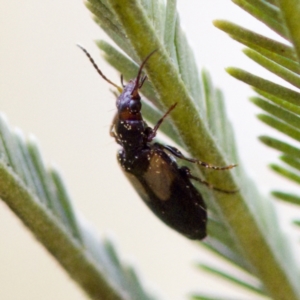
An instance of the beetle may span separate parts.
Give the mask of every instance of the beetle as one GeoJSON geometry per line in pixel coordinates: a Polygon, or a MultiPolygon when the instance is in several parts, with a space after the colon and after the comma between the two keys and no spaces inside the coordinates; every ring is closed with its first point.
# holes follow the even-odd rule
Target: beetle
{"type": "Polygon", "coordinates": [[[125,85],[123,83],[123,78],[121,77],[122,88],[115,84],[105,77],[96,64],[89,53],[82,46],[78,45],[85,53],[102,78],[117,88],[120,94],[116,101],[117,111],[110,129],[110,134],[121,147],[117,154],[117,158],[124,173],[135,188],[137,192],[144,202],[153,212],[157,217],[170,227],[190,239],[194,239],[201,240],[206,237],[207,211],[205,203],[201,194],[193,185],[191,180],[195,180],[204,184],[215,190],[226,193],[232,193],[236,191],[227,191],[212,186],[207,182],[192,175],[188,167],[179,167],[174,157],[201,165],[215,170],[229,170],[237,165],[232,165],[221,167],[214,166],[199,160],[185,157],[179,150],[171,146],[161,144],[153,141],[160,126],[164,120],[171,112],[176,107],[177,103],[173,104],[157,123],[153,128],[149,127],[144,120],[141,111],[142,104],[139,90],[143,85],[147,77],[142,75],[143,67],[156,50],[152,52],[144,59],[139,68],[136,78],[131,80],[125,85]]]}

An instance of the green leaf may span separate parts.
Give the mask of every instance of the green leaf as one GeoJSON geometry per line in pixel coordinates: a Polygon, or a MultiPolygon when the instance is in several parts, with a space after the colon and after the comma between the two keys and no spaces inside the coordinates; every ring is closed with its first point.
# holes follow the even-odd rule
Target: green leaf
{"type": "Polygon", "coordinates": [[[224,231],[224,227],[222,223],[217,221],[217,220],[210,218],[209,217],[208,227],[207,231],[210,237],[217,240],[220,246],[221,245],[228,245],[230,248],[232,252],[238,252],[238,251],[235,247],[233,239],[231,235],[225,232],[224,231]]]}
{"type": "Polygon", "coordinates": [[[238,266],[242,269],[246,270],[247,272],[251,273],[251,266],[243,257],[240,253],[230,248],[231,244],[229,247],[221,242],[217,238],[209,237],[206,241],[202,242],[204,243],[201,245],[210,250],[213,254],[227,262],[231,263],[234,265],[238,266]]]}
{"type": "Polygon", "coordinates": [[[300,106],[300,93],[290,89],[274,83],[268,80],[264,79],[260,77],[238,68],[232,68],[232,67],[226,69],[228,73],[237,79],[242,81],[258,89],[268,93],[274,96],[284,99],[284,100],[296,105],[300,106]]]}
{"type": "MultiPolygon", "coordinates": [[[[300,107],[296,105],[290,103],[282,99],[275,96],[269,94],[258,89],[257,89],[253,88],[256,92],[272,102],[276,104],[286,110],[298,115],[300,115],[300,107]]],[[[249,98],[252,99],[254,98],[249,98]]]]}
{"type": "Polygon", "coordinates": [[[298,62],[293,48],[287,45],[264,36],[242,27],[228,21],[216,20],[213,24],[218,28],[229,34],[234,39],[242,43],[248,43],[248,46],[254,45],[279,55],[285,58],[293,61],[298,62]]]}
{"type": "Polygon", "coordinates": [[[283,155],[279,157],[281,158],[280,159],[287,164],[292,167],[296,169],[300,170],[300,161],[297,159],[293,157],[287,155],[283,155]]]}
{"type": "Polygon", "coordinates": [[[300,220],[293,220],[293,224],[299,227],[300,227],[300,220]]]}
{"type": "Polygon", "coordinates": [[[295,0],[278,0],[279,7],[283,16],[285,24],[287,27],[288,35],[294,47],[297,54],[297,57],[299,63],[300,61],[300,33],[299,20],[300,10],[299,1],[295,0]]]}
{"type": "Polygon", "coordinates": [[[167,51],[171,56],[174,61],[177,64],[176,48],[175,48],[174,44],[176,29],[178,15],[176,6],[177,2],[176,0],[167,0],[166,7],[166,16],[165,20],[164,37],[164,44],[167,51]]]}
{"type": "Polygon", "coordinates": [[[297,129],[285,123],[280,121],[277,119],[267,115],[263,114],[259,114],[258,117],[259,119],[268,125],[277,130],[281,132],[298,141],[300,141],[300,131],[297,129]]]}
{"type": "Polygon", "coordinates": [[[261,98],[256,97],[252,97],[251,100],[253,103],[265,111],[284,122],[289,125],[296,128],[297,129],[300,122],[300,117],[299,117],[292,113],[288,112],[288,111],[270,103],[261,98]]]}
{"type": "Polygon", "coordinates": [[[249,1],[245,0],[232,0],[232,2],[233,2],[242,8],[260,21],[261,21],[283,37],[287,36],[286,35],[285,28],[282,24],[280,10],[274,6],[269,4],[264,1],[254,0],[249,1]]]}
{"type": "Polygon", "coordinates": [[[292,172],[287,169],[276,164],[271,164],[270,166],[275,172],[288,179],[290,179],[290,180],[300,184],[300,174],[295,174],[297,173],[292,172]]]}
{"type": "Polygon", "coordinates": [[[277,140],[277,139],[266,136],[262,136],[258,138],[266,145],[277,150],[295,157],[300,157],[300,149],[290,145],[288,143],[277,140]]]}
{"type": "Polygon", "coordinates": [[[294,204],[299,205],[300,205],[300,197],[297,195],[291,195],[293,194],[277,191],[273,191],[272,194],[275,197],[283,201],[294,204]]]}
{"type": "Polygon", "coordinates": [[[237,285],[248,290],[256,293],[262,295],[266,294],[265,293],[260,285],[254,278],[250,278],[245,276],[242,276],[242,274],[237,275],[232,275],[226,272],[222,271],[219,270],[214,267],[204,264],[199,264],[198,267],[203,270],[210,274],[212,274],[227,281],[237,285]]]}
{"type": "Polygon", "coordinates": [[[300,76],[291,71],[268,59],[261,55],[255,51],[249,49],[245,49],[244,52],[247,56],[268,70],[273,73],[277,75],[286,81],[299,88],[300,86],[300,76]]]}

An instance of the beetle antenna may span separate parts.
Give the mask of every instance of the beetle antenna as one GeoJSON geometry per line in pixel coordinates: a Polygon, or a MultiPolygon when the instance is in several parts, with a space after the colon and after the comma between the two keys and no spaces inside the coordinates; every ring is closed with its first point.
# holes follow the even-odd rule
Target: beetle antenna
{"type": "Polygon", "coordinates": [[[140,79],[142,71],[142,70],[144,66],[148,60],[158,49],[156,49],[150,53],[144,60],[140,66],[136,79],[135,85],[133,90],[132,93],[132,98],[134,99],[136,98],[138,93],[138,89],[142,86],[146,78],[145,76],[142,80],[142,82],[140,85],[140,79]]]}
{"type": "Polygon", "coordinates": [[[99,68],[92,57],[89,53],[84,47],[79,44],[76,45],[86,54],[86,55],[89,59],[92,64],[97,71],[100,76],[106,81],[117,88],[119,92],[122,92],[123,89],[114,83],[105,76],[99,68]]]}
{"type": "Polygon", "coordinates": [[[138,88],[140,89],[143,85],[147,78],[147,75],[144,75],[142,78],[138,88]]]}

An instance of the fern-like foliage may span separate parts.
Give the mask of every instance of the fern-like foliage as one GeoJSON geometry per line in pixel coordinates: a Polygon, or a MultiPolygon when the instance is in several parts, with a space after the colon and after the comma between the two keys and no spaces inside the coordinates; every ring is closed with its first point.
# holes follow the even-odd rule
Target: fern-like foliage
{"type": "MultiPolygon", "coordinates": [[[[287,83],[293,86],[293,89],[275,83],[241,69],[233,68],[228,68],[227,71],[234,77],[252,86],[258,95],[250,99],[253,103],[266,112],[257,116],[261,121],[296,141],[300,142],[300,94],[299,90],[300,86],[300,40],[299,36],[300,30],[300,8],[299,1],[286,1],[276,0],[272,1],[256,0],[233,0],[233,2],[266,25],[286,41],[282,43],[227,21],[215,21],[215,26],[229,34],[235,40],[247,46],[244,52],[249,58],[282,79],[287,83]]],[[[269,165],[275,172],[296,183],[300,183],[300,162],[299,160],[300,148],[291,144],[273,137],[265,136],[261,136],[260,140],[266,145],[281,152],[280,160],[288,166],[286,167],[276,164],[269,165]]],[[[273,191],[272,195],[279,199],[296,205],[300,205],[300,196],[284,191],[273,191]]],[[[293,223],[299,226],[299,220],[294,220],[293,223]]],[[[297,274],[294,280],[299,280],[297,274]]]]}
{"type": "MultiPolygon", "coordinates": [[[[262,295],[277,299],[297,300],[300,294],[299,273],[295,258],[289,250],[290,242],[282,233],[274,208],[274,203],[262,197],[244,171],[236,150],[231,125],[227,119],[221,90],[215,88],[207,71],[198,72],[192,51],[180,26],[180,21],[176,9],[176,0],[125,0],[89,0],[85,3],[93,14],[95,20],[117,45],[118,49],[104,41],[97,42],[107,61],[124,75],[125,81],[135,77],[140,63],[151,51],[158,49],[148,62],[145,68],[149,81],[142,90],[146,99],[143,103],[143,112],[149,123],[155,123],[170,106],[176,102],[177,106],[163,126],[162,131],[178,145],[192,156],[215,165],[240,164],[235,170],[221,172],[206,170],[193,166],[193,172],[219,188],[239,191],[233,194],[225,194],[199,186],[210,211],[208,230],[209,237],[201,244],[239,268],[242,275],[233,275],[205,264],[199,265],[202,269],[222,277],[251,291],[256,295],[262,295]]],[[[21,219],[67,271],[93,299],[155,299],[146,292],[132,268],[121,263],[112,244],[106,239],[100,240],[78,215],[72,205],[62,179],[56,169],[46,169],[34,139],[25,140],[21,132],[13,132],[2,117],[0,123],[0,196],[21,219]]],[[[266,64],[276,62],[278,72],[289,78],[289,82],[295,82],[298,70],[297,49],[268,39],[229,23],[220,21],[215,24],[267,57],[266,64]]],[[[231,73],[257,87],[263,98],[252,100],[276,113],[276,117],[283,115],[277,103],[284,102],[285,118],[285,128],[291,128],[294,135],[297,118],[295,111],[299,98],[298,93],[240,70],[230,69],[231,73]],[[285,113],[293,114],[293,119],[285,113]]],[[[246,3],[262,21],[274,27],[278,33],[297,44],[297,34],[291,30],[283,15],[288,14],[275,1],[235,1],[246,3]]],[[[285,152],[285,161],[297,166],[294,154],[299,150],[276,140],[265,138],[282,149],[290,149],[285,152]]],[[[226,299],[222,296],[197,294],[193,299],[226,299]]],[[[263,118],[274,123],[278,119],[268,116],[263,118]]],[[[247,50],[249,55],[257,57],[258,53],[247,50]]]]}
{"type": "MultiPolygon", "coordinates": [[[[146,99],[143,103],[145,108],[144,115],[153,124],[174,102],[178,102],[178,106],[171,115],[164,132],[193,156],[217,165],[223,165],[229,162],[239,162],[235,147],[231,126],[226,117],[222,93],[214,87],[206,70],[199,76],[195,66],[194,56],[180,27],[180,20],[175,8],[177,1],[130,1],[122,2],[115,0],[89,0],[86,5],[94,15],[95,20],[125,54],[103,41],[98,41],[99,48],[104,51],[104,57],[128,79],[134,78],[139,64],[154,48],[159,50],[149,61],[145,69],[152,85],[143,90],[146,99]]],[[[233,195],[226,195],[206,190],[200,187],[211,212],[208,231],[210,237],[203,243],[209,248],[242,269],[247,273],[253,275],[251,279],[242,280],[226,273],[222,273],[209,266],[204,266],[205,269],[218,274],[257,293],[279,299],[297,299],[300,293],[297,281],[298,271],[293,257],[289,250],[289,241],[283,236],[274,211],[273,203],[261,197],[252,183],[245,174],[241,164],[232,172],[213,172],[199,169],[195,170],[216,186],[231,189],[239,188],[239,192],[233,195]]],[[[273,7],[267,1],[264,6],[273,7]]]]}
{"type": "Polygon", "coordinates": [[[5,119],[1,114],[0,119],[0,197],[24,223],[70,275],[86,292],[93,299],[143,299],[147,300],[155,298],[146,292],[140,282],[134,270],[121,262],[114,246],[109,239],[100,239],[93,231],[84,219],[79,217],[74,208],[69,197],[67,190],[59,173],[55,167],[47,169],[44,164],[35,138],[26,139],[20,130],[12,130],[5,119]]]}

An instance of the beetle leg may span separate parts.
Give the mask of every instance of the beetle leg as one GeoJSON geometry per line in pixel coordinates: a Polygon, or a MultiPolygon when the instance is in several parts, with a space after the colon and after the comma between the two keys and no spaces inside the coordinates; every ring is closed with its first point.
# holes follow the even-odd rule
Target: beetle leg
{"type": "Polygon", "coordinates": [[[193,176],[190,171],[187,167],[184,166],[180,168],[180,171],[186,176],[190,179],[198,181],[200,183],[205,185],[209,188],[213,190],[228,194],[233,194],[237,192],[239,190],[226,190],[218,188],[214,186],[208,182],[200,178],[193,176]]]}
{"type": "Polygon", "coordinates": [[[156,133],[160,126],[164,120],[176,106],[178,104],[176,103],[174,104],[173,104],[163,116],[162,118],[158,120],[158,121],[150,133],[149,132],[148,138],[148,142],[151,142],[156,135],[156,133]]]}
{"type": "Polygon", "coordinates": [[[114,129],[115,127],[114,121],[110,126],[110,131],[109,129],[110,136],[116,139],[117,139],[117,136],[114,129]]]}
{"type": "Polygon", "coordinates": [[[178,158],[194,163],[198,164],[205,167],[206,168],[208,168],[216,170],[227,170],[237,166],[237,164],[233,164],[226,166],[221,167],[219,166],[215,166],[210,164],[196,159],[190,158],[185,157],[179,150],[174,147],[167,145],[163,145],[159,144],[159,146],[168,151],[172,154],[178,158]]]}
{"type": "Polygon", "coordinates": [[[125,87],[124,82],[123,74],[121,74],[120,79],[121,84],[123,88],[125,87]]]}
{"type": "Polygon", "coordinates": [[[121,144],[115,131],[115,127],[117,116],[118,118],[117,113],[114,117],[112,124],[111,123],[109,132],[111,137],[115,138],[115,141],[119,144],[121,144]]]}

